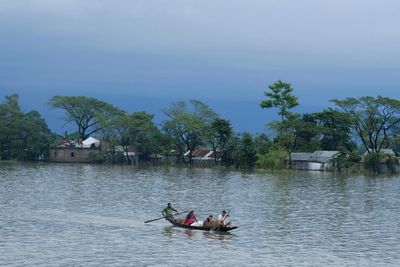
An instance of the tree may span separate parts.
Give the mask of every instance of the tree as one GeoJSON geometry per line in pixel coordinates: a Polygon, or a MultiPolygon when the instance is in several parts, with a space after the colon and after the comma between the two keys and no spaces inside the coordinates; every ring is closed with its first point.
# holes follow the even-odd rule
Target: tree
{"type": "Polygon", "coordinates": [[[269,99],[261,102],[260,105],[263,108],[270,108],[275,107],[279,109],[278,113],[281,117],[281,121],[287,119],[291,119],[292,112],[288,111],[298,105],[298,98],[292,95],[293,89],[289,83],[286,83],[278,79],[274,84],[269,86],[269,89],[273,92],[266,92],[264,93],[269,99]]]}
{"type": "Polygon", "coordinates": [[[160,130],[156,127],[153,121],[154,115],[143,112],[136,112],[131,115],[131,128],[130,132],[133,142],[132,144],[136,147],[137,151],[141,154],[141,158],[146,160],[150,158],[151,154],[155,153],[156,154],[161,152],[161,138],[162,138],[160,130]]]}
{"type": "Polygon", "coordinates": [[[257,153],[261,155],[267,154],[272,145],[272,143],[271,141],[265,133],[260,133],[262,134],[257,134],[254,139],[254,141],[257,153]]]}
{"type": "Polygon", "coordinates": [[[367,96],[357,98],[347,98],[343,100],[339,100],[335,99],[331,100],[338,108],[344,112],[346,118],[350,123],[352,129],[360,139],[368,154],[379,154],[380,150],[389,147],[391,138],[396,134],[395,129],[399,126],[400,120],[400,101],[386,97],[379,96],[375,97],[367,96]]]}
{"type": "Polygon", "coordinates": [[[291,164],[291,154],[298,149],[301,148],[308,150],[315,146],[314,138],[316,134],[316,125],[306,117],[296,113],[291,112],[290,110],[298,105],[298,98],[292,94],[293,89],[289,83],[279,80],[269,87],[272,92],[266,92],[265,94],[269,99],[261,102],[260,105],[263,108],[270,108],[275,107],[278,109],[278,113],[281,117],[281,121],[274,121],[269,124],[269,126],[275,133],[274,142],[287,151],[289,159],[289,167],[291,164]]]}
{"type": "Polygon", "coordinates": [[[179,101],[175,103],[168,109],[164,111],[165,114],[169,119],[163,122],[163,128],[167,134],[171,137],[180,156],[185,164],[187,163],[192,164],[193,151],[203,142],[206,140],[207,134],[209,134],[212,121],[217,118],[217,114],[205,104],[198,100],[190,100],[189,102],[179,101]],[[189,152],[188,156],[189,160],[185,161],[184,152],[189,152]]]}
{"type": "Polygon", "coordinates": [[[54,96],[49,103],[52,108],[60,108],[65,111],[67,118],[66,117],[67,122],[75,123],[78,128],[78,131],[80,138],[85,139],[91,135],[100,131],[104,125],[104,120],[123,114],[123,111],[107,103],[94,98],[82,96],[54,96]]]}
{"type": "Polygon", "coordinates": [[[227,143],[233,132],[232,129],[230,122],[227,120],[219,118],[215,118],[212,123],[211,126],[211,137],[212,137],[211,141],[212,147],[214,154],[214,161],[216,164],[217,160],[217,153],[218,151],[223,159],[225,154],[226,156],[227,143]]]}
{"type": "Polygon", "coordinates": [[[234,151],[233,158],[234,163],[237,168],[252,168],[254,167],[257,160],[257,152],[254,144],[254,140],[251,134],[246,132],[245,131],[240,139],[236,148],[234,151]]]}
{"type": "Polygon", "coordinates": [[[300,120],[285,120],[281,122],[274,122],[269,125],[277,134],[274,140],[275,144],[276,143],[287,152],[288,156],[289,168],[292,164],[291,157],[292,153],[299,150],[308,151],[312,151],[318,148],[318,143],[315,139],[319,131],[315,124],[316,123],[300,120]]]}
{"type": "Polygon", "coordinates": [[[31,111],[27,113],[22,112],[19,105],[19,98],[17,94],[5,96],[6,102],[0,105],[0,159],[13,159],[34,160],[45,155],[47,151],[47,149],[54,137],[39,113],[36,111],[31,111]]]}
{"type": "Polygon", "coordinates": [[[321,127],[321,132],[322,136],[320,142],[320,146],[322,150],[340,150],[351,151],[355,149],[356,147],[355,143],[351,139],[351,133],[350,122],[348,118],[345,113],[330,108],[321,112],[310,114],[315,121],[318,126],[321,127]]]}
{"type": "Polygon", "coordinates": [[[0,147],[1,159],[10,159],[14,158],[18,154],[17,150],[23,149],[19,139],[18,138],[19,133],[22,131],[23,126],[22,122],[23,118],[23,114],[19,106],[19,97],[15,94],[5,96],[5,103],[0,105],[0,147]]]}
{"type": "Polygon", "coordinates": [[[138,153],[142,159],[146,160],[150,158],[153,153],[157,154],[161,152],[161,144],[163,141],[163,137],[159,129],[155,125],[153,121],[154,116],[145,112],[135,112],[129,115],[121,115],[108,122],[102,129],[103,136],[110,144],[110,149],[109,147],[112,162],[116,163],[116,155],[115,146],[120,145],[124,152],[124,156],[129,164],[132,164],[131,159],[129,156],[129,147],[134,147],[136,153],[138,153]]]}

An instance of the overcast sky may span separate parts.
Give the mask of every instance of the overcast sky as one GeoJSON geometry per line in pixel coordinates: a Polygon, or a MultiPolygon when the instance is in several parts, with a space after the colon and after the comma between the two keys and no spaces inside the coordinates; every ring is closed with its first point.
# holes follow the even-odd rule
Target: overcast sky
{"type": "Polygon", "coordinates": [[[366,95],[382,95],[400,99],[400,0],[304,0],[300,1],[288,0],[132,0],[0,0],[0,94],[33,90],[39,93],[91,95],[106,93],[140,96],[170,97],[178,100],[186,98],[242,100],[261,100],[268,85],[279,79],[290,82],[303,104],[327,103],[329,99],[366,95]]]}

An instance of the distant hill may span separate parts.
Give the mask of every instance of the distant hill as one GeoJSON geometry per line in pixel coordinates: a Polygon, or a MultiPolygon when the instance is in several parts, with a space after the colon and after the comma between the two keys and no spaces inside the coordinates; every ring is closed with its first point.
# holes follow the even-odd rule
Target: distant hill
{"type": "MultiPolygon", "coordinates": [[[[271,121],[278,118],[275,109],[262,109],[259,105],[259,101],[233,101],[199,99],[209,106],[223,118],[231,121],[233,127],[236,132],[244,132],[257,133],[266,132],[266,124],[271,121]]],[[[164,98],[137,96],[120,95],[88,95],[104,101],[122,109],[128,112],[145,111],[155,115],[155,122],[160,125],[166,118],[162,111],[170,106],[173,102],[187,99],[171,98],[164,98]]],[[[47,103],[54,94],[15,92],[19,95],[21,107],[24,111],[36,110],[40,112],[51,130],[61,134],[66,131],[70,132],[74,130],[72,126],[66,124],[64,120],[65,116],[63,111],[59,109],[51,109],[47,103]]],[[[325,107],[299,106],[296,111],[301,113],[322,111],[325,107]]],[[[10,92],[1,95],[2,103],[4,100],[4,96],[10,92]]]]}

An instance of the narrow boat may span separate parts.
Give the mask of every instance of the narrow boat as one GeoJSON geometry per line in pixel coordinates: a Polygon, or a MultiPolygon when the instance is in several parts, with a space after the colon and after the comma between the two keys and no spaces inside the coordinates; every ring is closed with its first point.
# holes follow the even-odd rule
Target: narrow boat
{"type": "Polygon", "coordinates": [[[186,225],[178,222],[173,219],[169,218],[166,218],[171,224],[177,227],[181,227],[181,228],[197,230],[212,231],[224,232],[228,232],[237,228],[239,228],[235,226],[231,227],[226,226],[210,227],[196,226],[186,225]]]}

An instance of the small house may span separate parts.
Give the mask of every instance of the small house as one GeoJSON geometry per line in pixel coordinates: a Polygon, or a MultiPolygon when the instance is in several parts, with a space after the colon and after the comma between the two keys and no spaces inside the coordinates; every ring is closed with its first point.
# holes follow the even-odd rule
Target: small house
{"type": "MultiPolygon", "coordinates": [[[[211,148],[196,148],[192,153],[192,164],[198,166],[211,166],[215,164],[215,157],[214,150],[211,148]]],[[[218,149],[216,154],[217,158],[217,161],[220,161],[220,154],[218,149]]],[[[187,159],[191,151],[187,151],[184,155],[187,159]]]]}
{"type": "Polygon", "coordinates": [[[286,168],[290,168],[300,170],[314,170],[318,171],[331,170],[333,167],[333,159],[339,155],[340,151],[316,151],[312,153],[302,152],[291,153],[291,164],[289,167],[289,160],[286,160],[285,164],[286,168]]]}
{"type": "Polygon", "coordinates": [[[53,162],[74,163],[85,163],[92,162],[92,158],[97,154],[101,154],[100,145],[100,141],[94,138],[90,137],[83,141],[72,141],[62,140],[57,146],[50,147],[49,152],[49,161],[53,162]]]}

